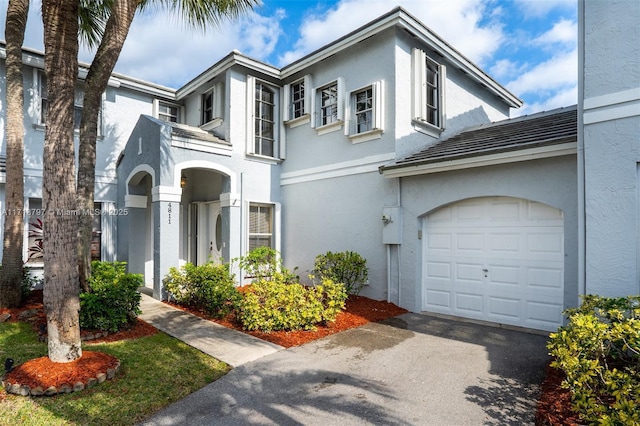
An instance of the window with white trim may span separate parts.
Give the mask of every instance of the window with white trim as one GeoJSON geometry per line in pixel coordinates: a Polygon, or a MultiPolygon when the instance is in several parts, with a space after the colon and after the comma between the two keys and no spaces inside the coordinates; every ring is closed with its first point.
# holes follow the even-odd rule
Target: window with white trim
{"type": "Polygon", "coordinates": [[[383,94],[383,81],[378,81],[369,86],[355,90],[350,93],[349,111],[349,124],[347,134],[354,142],[367,140],[375,138],[379,138],[383,130],[382,98],[383,94]]]}
{"type": "Polygon", "coordinates": [[[273,248],[274,246],[273,236],[274,210],[273,205],[266,204],[250,203],[249,208],[249,226],[248,235],[249,239],[248,250],[250,251],[258,247],[264,246],[273,248]]]}
{"type": "Polygon", "coordinates": [[[294,119],[302,117],[306,113],[305,108],[305,80],[301,80],[290,85],[290,105],[289,118],[294,119]]]}
{"type": "Polygon", "coordinates": [[[221,125],[223,120],[222,117],[223,112],[222,109],[222,102],[223,88],[222,83],[216,83],[201,94],[200,103],[200,109],[201,113],[200,120],[200,127],[206,130],[210,130],[221,125]]]}
{"type": "Polygon", "coordinates": [[[255,154],[271,157],[274,157],[275,127],[275,102],[274,91],[269,87],[263,83],[257,82],[255,86],[255,113],[254,118],[255,122],[254,135],[255,140],[254,151],[255,154]]]}
{"type": "Polygon", "coordinates": [[[157,118],[163,121],[169,122],[180,123],[181,121],[180,110],[180,106],[176,104],[163,101],[156,100],[157,105],[156,108],[156,114],[157,118]]]}
{"type": "Polygon", "coordinates": [[[332,131],[340,128],[344,120],[343,82],[341,78],[338,79],[315,89],[314,102],[313,104],[314,108],[313,115],[315,116],[314,125],[320,135],[326,131],[332,131]]]}
{"type": "Polygon", "coordinates": [[[445,126],[444,93],[444,84],[446,71],[446,67],[432,59],[424,51],[417,49],[413,49],[413,64],[414,94],[413,105],[414,119],[417,123],[426,125],[441,131],[445,126]]]}
{"type": "Polygon", "coordinates": [[[281,119],[280,104],[280,89],[276,86],[271,85],[252,76],[247,76],[247,154],[275,159],[282,157],[284,150],[281,145],[282,141],[279,140],[281,119]]]}
{"type": "MultiPolygon", "coordinates": [[[[45,126],[48,118],[48,99],[46,77],[44,71],[38,69],[37,74],[37,92],[40,100],[39,105],[39,110],[40,112],[37,125],[41,126],[45,126]]],[[[74,98],[74,130],[79,131],[81,122],[84,94],[84,84],[81,82],[76,83],[74,98]]],[[[98,136],[102,136],[102,109],[100,107],[98,119],[98,136]]]]}

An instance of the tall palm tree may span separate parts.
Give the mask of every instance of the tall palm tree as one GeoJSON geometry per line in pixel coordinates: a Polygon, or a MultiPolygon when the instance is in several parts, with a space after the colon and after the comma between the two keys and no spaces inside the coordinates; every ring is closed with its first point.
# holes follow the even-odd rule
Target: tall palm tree
{"type": "Polygon", "coordinates": [[[43,206],[45,210],[44,231],[44,302],[47,319],[48,355],[53,362],[70,362],[82,356],[79,321],[79,294],[77,260],[77,222],[76,211],[77,203],[75,183],[74,136],[73,132],[75,87],[78,70],[78,16],[79,2],[75,0],[43,0],[42,13],[44,28],[45,60],[45,73],[47,80],[48,118],[46,126],[43,159],[43,206]]]}
{"type": "MultiPolygon", "coordinates": [[[[116,64],[136,11],[153,6],[165,7],[178,13],[188,23],[194,27],[204,29],[209,24],[217,26],[222,18],[234,18],[247,11],[257,4],[260,0],[200,0],[196,1],[164,0],[125,0],[114,2],[100,45],[92,62],[86,79],[80,133],[78,181],[77,183],[79,207],[84,211],[92,211],[94,201],[97,128],[102,94],[106,88],[108,80],[116,64]]],[[[81,215],[79,223],[79,240],[78,251],[80,285],[88,291],[87,279],[90,275],[92,221],[90,215],[81,215]]]]}
{"type": "Polygon", "coordinates": [[[22,49],[29,7],[29,0],[9,0],[7,9],[5,35],[6,43],[6,103],[7,107],[6,128],[6,161],[5,214],[2,263],[2,268],[0,272],[0,307],[15,307],[21,304],[22,261],[23,251],[24,222],[23,218],[24,198],[23,163],[24,146],[23,142],[24,134],[24,121],[23,117],[24,97],[22,66],[22,49]]]}

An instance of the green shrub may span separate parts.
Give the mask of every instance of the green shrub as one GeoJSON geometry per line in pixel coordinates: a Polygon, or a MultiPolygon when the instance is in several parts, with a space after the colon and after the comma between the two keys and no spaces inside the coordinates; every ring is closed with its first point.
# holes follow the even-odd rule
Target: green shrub
{"type": "Polygon", "coordinates": [[[570,322],[550,335],[550,340],[547,346],[554,359],[551,365],[564,371],[567,374],[562,386],[571,390],[573,410],[588,424],[615,425],[640,425],[640,296],[621,298],[605,298],[593,295],[586,295],[580,308],[566,310],[570,322]]]}
{"type": "Polygon", "coordinates": [[[314,287],[306,287],[297,283],[287,284],[286,276],[275,274],[271,280],[261,279],[256,281],[243,293],[242,298],[239,302],[237,316],[245,329],[250,330],[259,330],[267,332],[279,330],[314,330],[317,324],[334,321],[338,313],[343,309],[347,296],[346,290],[343,285],[334,283],[330,280],[323,280],[322,284],[314,287]]]}
{"type": "Polygon", "coordinates": [[[229,264],[215,264],[210,262],[199,266],[188,263],[184,265],[180,269],[173,267],[165,277],[163,281],[164,286],[177,303],[204,310],[208,314],[221,317],[229,313],[240,296],[234,285],[234,276],[229,273],[229,264]]]}
{"type": "Polygon", "coordinates": [[[80,327],[87,329],[96,329],[115,332],[133,323],[140,313],[139,305],[141,298],[138,288],[144,284],[142,275],[126,273],[126,262],[103,262],[93,261],[92,266],[92,274],[89,280],[90,292],[80,293],[80,327]]]}
{"type": "Polygon", "coordinates": [[[232,260],[238,262],[238,266],[245,272],[245,277],[255,280],[272,280],[276,279],[280,280],[284,279],[288,283],[299,282],[299,277],[287,270],[282,264],[280,255],[276,250],[266,246],[262,246],[253,249],[244,256],[232,260]]]}
{"type": "Polygon", "coordinates": [[[358,294],[367,282],[368,278],[368,269],[366,265],[366,259],[362,258],[358,253],[349,251],[335,253],[329,252],[316,256],[314,268],[311,274],[321,279],[329,279],[337,283],[342,283],[346,288],[348,293],[358,294]]]}

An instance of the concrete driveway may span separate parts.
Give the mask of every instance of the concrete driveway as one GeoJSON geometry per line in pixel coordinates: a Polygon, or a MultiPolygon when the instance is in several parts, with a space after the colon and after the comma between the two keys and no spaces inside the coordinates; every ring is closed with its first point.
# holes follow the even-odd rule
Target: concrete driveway
{"type": "Polygon", "coordinates": [[[545,336],[416,314],[407,314],[383,322],[349,330],[303,346],[280,351],[236,368],[222,378],[161,411],[141,424],[146,425],[341,425],[520,425],[533,424],[538,391],[547,360],[545,336]]]}

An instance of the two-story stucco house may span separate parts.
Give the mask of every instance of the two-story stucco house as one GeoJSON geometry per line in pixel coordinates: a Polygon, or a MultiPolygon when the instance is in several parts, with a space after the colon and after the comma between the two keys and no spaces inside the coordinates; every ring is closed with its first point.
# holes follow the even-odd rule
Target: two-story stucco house
{"type": "MultiPolygon", "coordinates": [[[[576,106],[509,120],[511,109],[522,105],[520,100],[402,8],[397,8],[347,35],[280,69],[234,51],[179,89],[170,89],[115,73],[104,95],[97,167],[95,233],[95,258],[126,260],[131,271],[141,273],[157,299],[167,296],[161,282],[170,267],[189,262],[228,261],[264,244],[280,251],[288,268],[298,267],[302,278],[313,266],[315,256],[328,251],[355,250],[368,260],[369,282],[363,295],[388,300],[415,312],[427,312],[549,331],[563,323],[562,310],[578,304],[580,294],[588,292],[619,296],[638,292],[638,205],[640,181],[637,124],[637,77],[623,75],[604,94],[586,70],[601,64],[587,54],[581,83],[591,99],[576,106]],[[612,214],[598,203],[623,176],[625,181],[624,215],[612,199],[606,205],[625,217],[618,230],[621,239],[600,246],[607,232],[600,216],[612,214]],[[600,179],[612,166],[600,164],[601,134],[613,138],[613,143],[630,149],[605,153],[624,156],[625,173],[600,179]],[[606,280],[595,263],[623,240],[624,264],[613,282],[606,280]],[[608,113],[607,102],[622,102],[632,112],[620,124],[596,114],[602,110],[608,113]],[[597,135],[578,129],[579,120],[594,131],[603,126],[597,135]],[[628,129],[617,135],[618,124],[628,129]]],[[[25,50],[26,123],[25,194],[30,222],[41,206],[42,152],[46,105],[42,54],[25,50]]],[[[601,14],[589,4],[581,7],[583,23],[598,27],[589,20],[601,14]]],[[[581,45],[588,53],[594,31],[581,34],[581,45]]],[[[30,242],[28,224],[25,228],[25,260],[30,242]]],[[[78,84],[78,94],[82,94],[83,67],[78,84]]],[[[625,16],[638,20],[637,8],[625,16]]]]}

